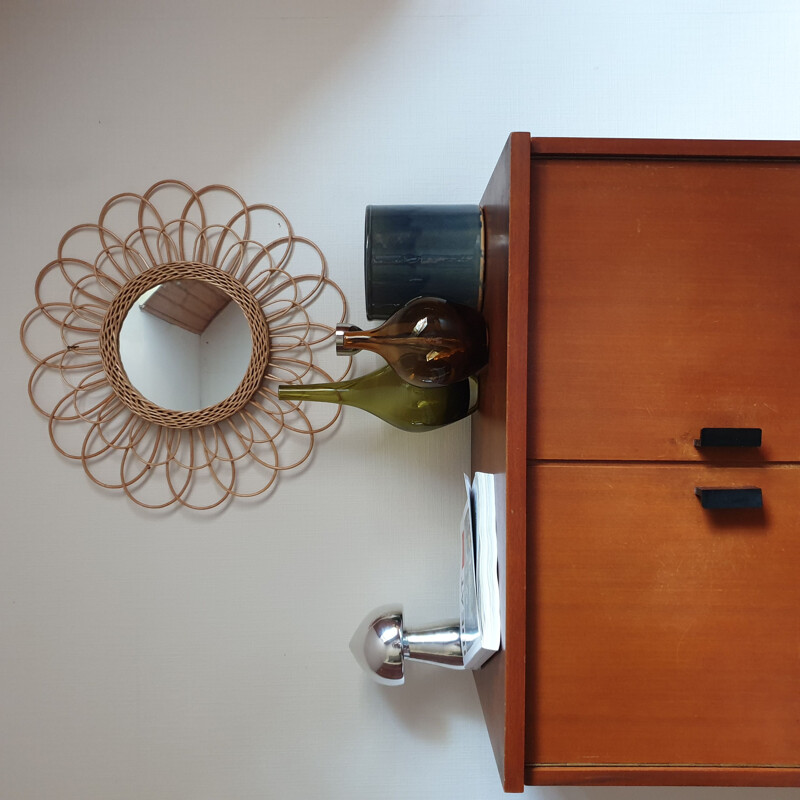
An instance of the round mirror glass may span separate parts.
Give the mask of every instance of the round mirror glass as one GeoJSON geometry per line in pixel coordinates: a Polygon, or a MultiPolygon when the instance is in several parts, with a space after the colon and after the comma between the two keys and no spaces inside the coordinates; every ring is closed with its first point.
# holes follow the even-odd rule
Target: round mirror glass
{"type": "Polygon", "coordinates": [[[247,320],[239,305],[220,290],[201,280],[183,279],[163,283],[143,293],[129,310],[122,324],[119,337],[120,360],[131,384],[147,399],[162,408],[180,411],[194,411],[217,404],[232,394],[242,381],[250,361],[252,350],[252,338],[247,320]]]}

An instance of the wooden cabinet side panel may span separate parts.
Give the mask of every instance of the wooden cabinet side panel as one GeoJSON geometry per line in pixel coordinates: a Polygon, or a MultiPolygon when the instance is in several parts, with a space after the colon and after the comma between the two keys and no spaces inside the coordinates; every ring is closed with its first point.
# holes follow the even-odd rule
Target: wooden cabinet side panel
{"type": "Polygon", "coordinates": [[[500,590],[504,597],[505,617],[500,650],[474,676],[490,738],[505,791],[522,792],[524,785],[525,699],[526,524],[527,329],[530,202],[530,135],[526,133],[511,134],[481,201],[485,230],[485,283],[483,312],[489,328],[490,357],[488,366],[480,375],[479,409],[472,419],[472,470],[504,474],[506,487],[504,535],[497,541],[500,566],[500,590]]]}

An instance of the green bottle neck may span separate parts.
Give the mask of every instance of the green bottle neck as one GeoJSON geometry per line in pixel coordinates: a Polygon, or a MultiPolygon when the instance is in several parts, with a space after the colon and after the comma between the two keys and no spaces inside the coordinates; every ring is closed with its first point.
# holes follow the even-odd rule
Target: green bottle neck
{"type": "Polygon", "coordinates": [[[279,398],[284,400],[295,401],[307,401],[324,402],[342,404],[346,403],[346,395],[342,393],[339,389],[324,385],[313,385],[304,387],[284,386],[280,386],[278,390],[279,398]]]}
{"type": "Polygon", "coordinates": [[[326,402],[360,408],[403,430],[412,431],[428,430],[451,423],[473,412],[477,405],[478,383],[474,377],[447,387],[422,388],[404,382],[391,368],[387,366],[372,373],[342,382],[305,385],[283,385],[278,387],[278,394],[281,399],[298,403],[302,401],[326,402]]]}
{"type": "Polygon", "coordinates": [[[301,385],[282,385],[278,387],[279,398],[286,400],[324,402],[351,405],[354,397],[360,394],[362,390],[376,383],[376,377],[381,384],[386,375],[392,371],[388,367],[378,373],[372,373],[358,378],[354,378],[338,382],[301,385]]]}

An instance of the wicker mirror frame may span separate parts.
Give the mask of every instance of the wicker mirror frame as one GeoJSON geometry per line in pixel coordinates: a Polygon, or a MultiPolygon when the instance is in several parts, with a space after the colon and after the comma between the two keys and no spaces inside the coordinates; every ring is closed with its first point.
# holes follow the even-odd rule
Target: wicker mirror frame
{"type": "Polygon", "coordinates": [[[254,294],[242,283],[220,269],[196,262],[177,262],[151,268],[126,284],[114,299],[105,315],[99,341],[101,358],[109,382],[123,403],[143,419],[171,428],[192,428],[215,424],[230,417],[246,405],[261,384],[268,365],[269,345],[269,329],[262,310],[254,294]],[[224,292],[243,312],[250,329],[253,347],[250,362],[243,378],[236,390],[224,400],[209,407],[193,411],[178,411],[161,407],[143,396],[130,382],[121,361],[119,345],[120,333],[127,314],[143,293],[166,282],[181,279],[200,280],[224,292]]]}
{"type": "Polygon", "coordinates": [[[214,509],[234,497],[254,497],[272,490],[279,474],[303,465],[311,454],[316,433],[329,429],[339,417],[340,407],[328,406],[313,419],[300,405],[278,398],[277,384],[340,380],[348,373],[351,359],[335,358],[336,374],[320,365],[319,355],[332,354],[335,326],[347,318],[347,304],[340,287],[328,277],[325,256],[313,241],[296,235],[287,217],[272,204],[249,205],[232,188],[215,184],[196,191],[181,181],[168,180],[156,183],[145,192],[114,195],[102,208],[97,224],[76,225],[61,238],[57,258],[42,269],[35,283],[36,306],[23,320],[19,334],[24,348],[36,363],[27,386],[32,405],[49,420],[50,440],[61,455],[80,461],[88,477],[102,488],[120,490],[138,505],[159,510],[175,504],[194,509],[214,509]],[[235,392],[220,402],[193,412],[166,409],[145,398],[131,383],[120,360],[119,337],[126,315],[144,292],[171,280],[200,280],[223,292],[242,310],[251,332],[252,348],[249,365],[235,392]],[[158,193],[169,190],[185,200],[177,217],[159,213],[158,193]],[[58,349],[39,355],[42,345],[34,331],[42,320],[58,333],[58,349]],[[134,224],[121,235],[111,227],[110,218],[123,205],[135,208],[134,224]],[[264,243],[254,238],[252,223],[258,214],[268,215],[277,234],[264,243]],[[206,209],[212,196],[234,206],[234,212],[215,224],[206,209]],[[96,242],[94,256],[74,255],[70,250],[76,239],[88,233],[96,242]],[[336,309],[328,325],[313,319],[310,308],[317,303],[336,309]],[[298,247],[304,249],[317,267],[293,267],[298,247]],[[46,286],[56,282],[60,299],[48,299],[46,286]],[[74,436],[68,444],[61,440],[66,430],[74,436]],[[53,379],[63,389],[53,394],[53,379]]]}

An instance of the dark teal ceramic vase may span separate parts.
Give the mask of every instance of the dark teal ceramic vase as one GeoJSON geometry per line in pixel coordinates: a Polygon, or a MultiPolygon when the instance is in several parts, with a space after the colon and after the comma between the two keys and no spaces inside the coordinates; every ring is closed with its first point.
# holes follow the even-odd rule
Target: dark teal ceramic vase
{"type": "Polygon", "coordinates": [[[372,205],[366,207],[365,226],[365,288],[367,319],[386,319],[409,301],[420,296],[435,296],[480,310],[482,304],[483,270],[484,262],[482,212],[478,205],[412,205],[382,206],[372,205]]]}

